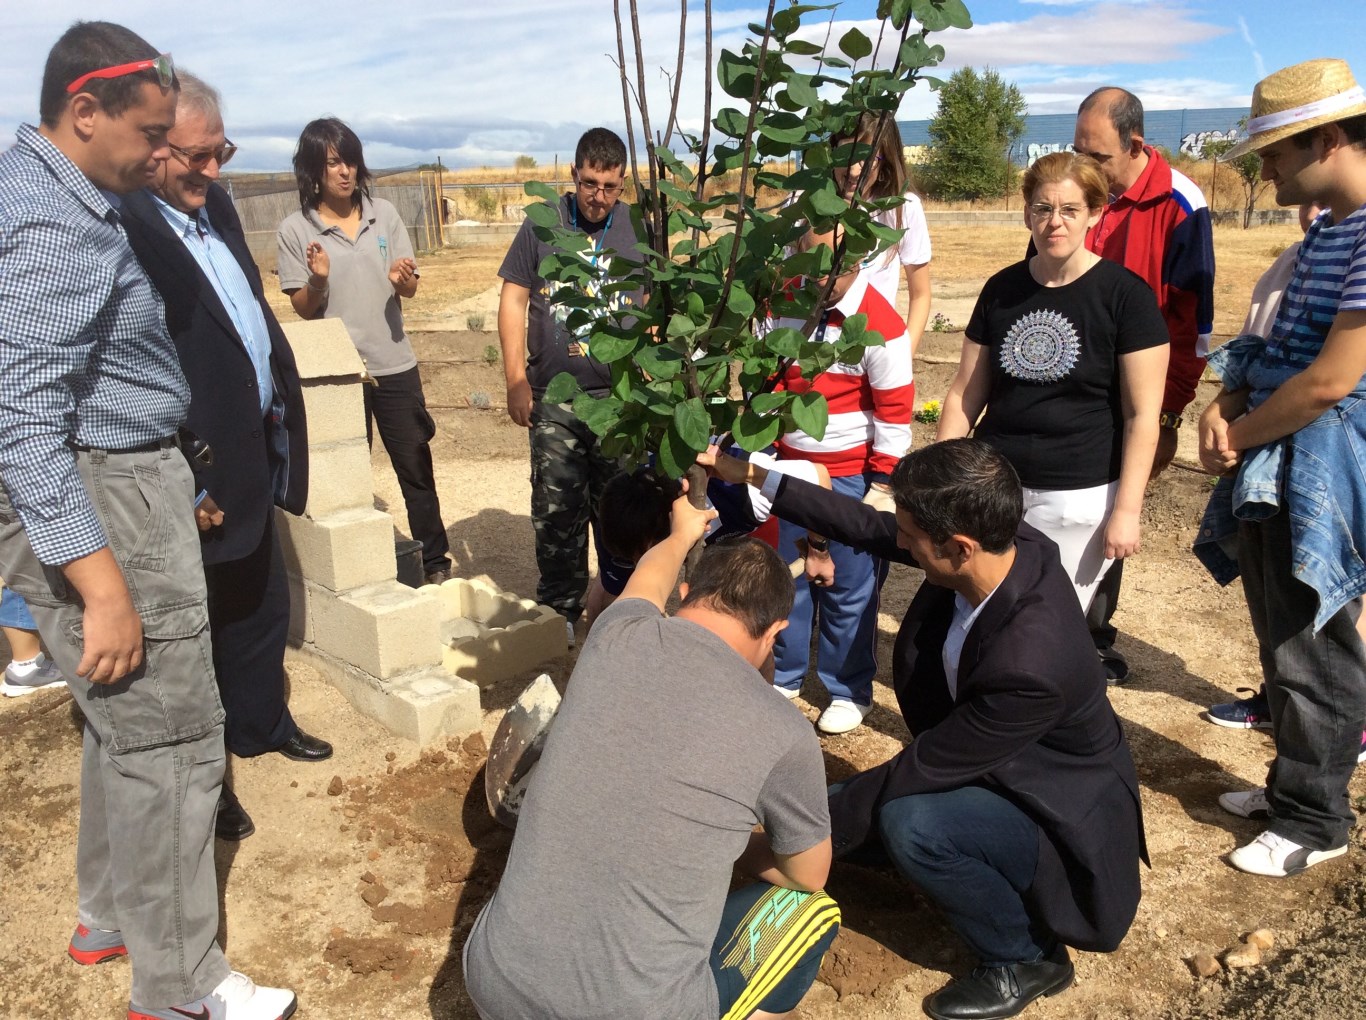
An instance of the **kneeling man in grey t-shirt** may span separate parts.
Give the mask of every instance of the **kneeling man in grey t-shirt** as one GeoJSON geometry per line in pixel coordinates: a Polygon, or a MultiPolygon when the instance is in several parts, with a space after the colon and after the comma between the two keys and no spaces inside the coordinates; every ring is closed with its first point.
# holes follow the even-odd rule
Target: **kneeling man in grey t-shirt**
{"type": "Polygon", "coordinates": [[[682,590],[682,605],[674,618],[662,615],[685,555],[716,511],[695,510],[682,495],[674,504],[670,536],[643,556],[619,600],[598,619],[577,663],[527,794],[501,886],[477,919],[463,952],[466,985],[484,1020],[665,1017],[692,1020],[776,1016],[797,1007],[838,928],[839,908],[822,891],[832,859],[825,775],[819,741],[805,716],[772,690],[759,672],[792,606],[791,576],[772,548],[747,537],[710,546],[682,590]],[[758,881],[727,895],[734,867],[758,881]]]}

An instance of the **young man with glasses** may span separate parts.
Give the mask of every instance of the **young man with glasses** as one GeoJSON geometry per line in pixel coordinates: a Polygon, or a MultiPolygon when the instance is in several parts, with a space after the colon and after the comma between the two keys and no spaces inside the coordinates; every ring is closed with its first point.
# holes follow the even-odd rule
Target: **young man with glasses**
{"type": "Polygon", "coordinates": [[[231,970],[216,940],[219,903],[211,833],[224,768],[223,713],[213,679],[204,579],[193,512],[194,478],[177,438],[190,395],[155,292],[127,243],[118,198],[151,183],[170,153],[166,137],[175,120],[177,83],[168,58],[122,26],[90,21],[74,25],[52,48],[43,73],[40,127],[25,125],[0,161],[0,576],[27,600],[40,632],[86,716],[77,856],[79,922],[68,952],[77,963],[92,964],[127,954],[133,967],[129,1020],[170,1020],[185,1016],[275,1020],[293,1013],[296,999],[288,990],[260,988],[231,970]]]}
{"type": "MultiPolygon", "coordinates": [[[[285,701],[284,659],[290,608],[285,568],[274,524],[274,506],[301,514],[307,498],[308,466],[304,408],[292,350],[264,299],[261,280],[230,197],[215,182],[236,148],[225,136],[218,92],[183,69],[176,122],[168,137],[171,157],[163,163],[152,185],[126,197],[123,212],[130,243],[165,304],[167,322],[191,390],[188,427],[215,450],[214,462],[196,471],[197,486],[207,494],[196,512],[206,579],[216,678],[225,713],[226,750],[243,757],[276,751],[293,760],[320,761],[331,756],[331,746],[299,729],[285,701]]],[[[253,822],[225,782],[214,829],[219,838],[238,841],[254,832],[253,822]]]]}
{"type": "MultiPolygon", "coordinates": [[[[619,469],[614,460],[602,454],[597,436],[575,417],[569,405],[548,404],[541,399],[550,380],[563,371],[573,374],[585,392],[597,397],[608,395],[611,369],[592,358],[588,325],[570,331],[566,324],[569,308],[551,302],[550,288],[538,273],[541,260],[552,251],[550,243],[538,239],[528,218],[517,235],[498,273],[502,280],[498,321],[507,389],[508,414],[517,425],[530,429],[533,523],[540,576],[536,599],[564,616],[571,646],[588,584],[587,536],[591,522],[600,561],[605,554],[598,533],[596,510],[604,485],[619,469]]],[[[593,128],[579,139],[573,169],[574,189],[556,204],[561,227],[582,231],[591,243],[583,255],[596,271],[594,284],[606,282],[611,259],[632,258],[637,238],[627,206],[618,200],[624,188],[626,152],[623,140],[606,128],[593,128]]],[[[629,304],[633,298],[617,293],[609,299],[615,304],[629,304]]]]}

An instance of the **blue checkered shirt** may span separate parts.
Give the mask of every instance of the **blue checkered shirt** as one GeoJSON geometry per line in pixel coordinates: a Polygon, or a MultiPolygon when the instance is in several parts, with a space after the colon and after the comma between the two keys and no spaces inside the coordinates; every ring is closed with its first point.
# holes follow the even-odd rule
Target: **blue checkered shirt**
{"type": "Polygon", "coordinates": [[[0,156],[0,476],[39,560],[59,565],[99,550],[108,543],[76,467],[72,444],[108,449],[136,448],[174,434],[188,409],[189,389],[165,325],[162,301],[136,260],[112,203],[75,165],[33,127],[24,124],[18,132],[16,145],[0,156]]]}

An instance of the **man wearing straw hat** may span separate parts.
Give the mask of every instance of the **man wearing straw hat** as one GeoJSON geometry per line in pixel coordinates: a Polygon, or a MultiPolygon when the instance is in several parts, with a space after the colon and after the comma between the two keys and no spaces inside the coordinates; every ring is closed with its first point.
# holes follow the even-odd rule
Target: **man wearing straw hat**
{"type": "Polygon", "coordinates": [[[1280,70],[1261,81],[1254,91],[1248,137],[1224,158],[1255,150],[1262,159],[1261,177],[1275,185],[1277,203],[1286,207],[1313,201],[1327,210],[1310,226],[1268,339],[1240,337],[1210,357],[1225,386],[1200,419],[1200,457],[1206,469],[1223,476],[1201,528],[1201,546],[1225,534],[1237,562],[1202,549],[1202,557],[1225,583],[1240,571],[1264,671],[1277,752],[1264,789],[1224,794],[1221,806],[1248,817],[1253,801],[1264,799],[1270,826],[1254,840],[1230,853],[1230,864],[1250,873],[1281,877],[1345,853],[1354,818],[1347,791],[1366,718],[1366,649],[1355,628],[1366,586],[1366,474],[1360,454],[1366,441],[1366,143],[1366,96],[1343,60],[1318,59],[1280,70]]]}

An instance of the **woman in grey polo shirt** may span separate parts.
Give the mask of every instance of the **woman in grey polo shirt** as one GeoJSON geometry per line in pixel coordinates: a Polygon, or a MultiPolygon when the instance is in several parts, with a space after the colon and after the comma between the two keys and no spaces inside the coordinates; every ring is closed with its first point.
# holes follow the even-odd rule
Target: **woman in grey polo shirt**
{"type": "Polygon", "coordinates": [[[426,406],[415,355],[404,329],[400,300],[415,295],[419,278],[408,233],[393,204],[370,195],[371,175],[366,167],[359,137],[339,119],[327,118],[311,121],[302,131],[293,160],[302,210],[287,217],[278,229],[278,270],[281,287],[303,319],[341,318],[377,387],[363,386],[369,439],[375,423],[400,485],[413,538],[421,542],[426,581],[437,584],[450,576],[449,546],[439,507],[429,443],[436,429],[426,406]]]}

